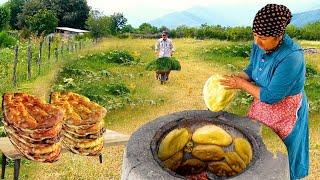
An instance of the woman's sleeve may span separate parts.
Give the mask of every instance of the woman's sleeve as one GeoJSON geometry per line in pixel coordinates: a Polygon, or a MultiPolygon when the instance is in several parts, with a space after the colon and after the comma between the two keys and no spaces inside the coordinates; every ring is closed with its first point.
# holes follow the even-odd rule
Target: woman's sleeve
{"type": "Polygon", "coordinates": [[[253,66],[253,62],[255,51],[255,46],[253,43],[251,50],[249,62],[249,64],[243,71],[247,74],[250,79],[251,82],[252,80],[252,74],[253,66]]]}
{"type": "MultiPolygon", "coordinates": [[[[295,84],[296,86],[296,81],[302,78],[304,78],[305,74],[305,72],[304,67],[305,69],[303,53],[299,52],[300,51],[295,51],[289,55],[280,63],[279,64],[277,68],[276,68],[270,83],[267,87],[261,87],[260,92],[260,101],[270,104],[276,103],[280,101],[285,97],[289,95],[290,91],[295,84]]],[[[303,84],[299,85],[303,87],[303,84]]]]}

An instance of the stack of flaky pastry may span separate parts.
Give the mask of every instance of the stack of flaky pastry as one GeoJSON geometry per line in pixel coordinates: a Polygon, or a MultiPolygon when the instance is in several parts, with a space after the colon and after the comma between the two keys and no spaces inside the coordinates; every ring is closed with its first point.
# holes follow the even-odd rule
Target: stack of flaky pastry
{"type": "Polygon", "coordinates": [[[3,100],[2,105],[4,118],[3,121],[8,137],[18,151],[19,150],[27,159],[43,162],[55,162],[61,157],[61,148],[62,146],[60,134],[63,122],[64,114],[63,110],[49,104],[47,104],[34,96],[23,93],[7,93],[3,95],[3,100]]]}
{"type": "Polygon", "coordinates": [[[50,98],[51,104],[60,108],[64,110],[65,116],[65,120],[62,128],[63,144],[71,151],[77,154],[91,156],[99,155],[104,145],[103,133],[105,132],[104,123],[103,119],[106,114],[106,109],[96,103],[92,102],[87,98],[78,94],[69,92],[53,92],[50,98]]]}

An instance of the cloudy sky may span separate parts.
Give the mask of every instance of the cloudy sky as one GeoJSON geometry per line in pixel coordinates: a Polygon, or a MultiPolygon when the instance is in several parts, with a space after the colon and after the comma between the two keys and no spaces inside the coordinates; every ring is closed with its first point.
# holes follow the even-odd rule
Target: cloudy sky
{"type": "MultiPolygon", "coordinates": [[[[94,9],[102,11],[107,15],[112,14],[116,12],[122,12],[128,20],[128,23],[136,26],[144,22],[148,22],[156,18],[172,12],[185,10],[195,6],[224,6],[222,7],[231,6],[236,6],[240,8],[251,8],[258,9],[268,3],[272,3],[283,4],[287,6],[293,13],[302,12],[307,10],[316,9],[320,9],[320,0],[254,0],[192,0],[87,0],[88,4],[94,9]]],[[[0,0],[0,3],[6,2],[8,0],[0,0]]],[[[237,12],[229,12],[236,15],[237,12]]]]}
{"type": "MultiPolygon", "coordinates": [[[[172,12],[185,10],[190,8],[194,6],[235,6],[239,6],[239,8],[252,8],[259,9],[268,3],[272,3],[283,4],[289,7],[293,13],[300,12],[307,10],[319,8],[320,10],[320,0],[255,0],[194,0],[131,0],[87,0],[89,5],[95,9],[101,10],[106,14],[112,14],[115,12],[123,12],[129,23],[136,26],[144,22],[150,21],[156,18],[172,12]]],[[[232,13],[237,13],[235,12],[229,12],[232,13]]]]}

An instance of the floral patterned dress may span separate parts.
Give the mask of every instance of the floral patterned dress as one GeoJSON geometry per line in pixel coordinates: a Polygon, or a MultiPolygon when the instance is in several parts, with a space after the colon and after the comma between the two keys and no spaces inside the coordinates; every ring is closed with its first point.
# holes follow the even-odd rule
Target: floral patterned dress
{"type": "Polygon", "coordinates": [[[286,34],[281,44],[274,52],[267,53],[254,44],[252,50],[248,67],[244,71],[256,85],[260,87],[260,100],[255,99],[250,108],[248,113],[248,117],[258,120],[271,128],[279,135],[287,147],[291,179],[298,179],[308,175],[309,165],[309,147],[308,112],[308,107],[307,98],[304,91],[305,75],[305,64],[303,50],[286,34]]]}

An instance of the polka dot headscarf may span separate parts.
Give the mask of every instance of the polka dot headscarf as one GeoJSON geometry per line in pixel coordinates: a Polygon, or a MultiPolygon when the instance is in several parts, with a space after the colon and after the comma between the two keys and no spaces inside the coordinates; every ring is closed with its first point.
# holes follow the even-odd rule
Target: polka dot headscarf
{"type": "Polygon", "coordinates": [[[290,11],[287,7],[283,5],[271,4],[267,4],[266,6],[259,10],[255,16],[252,29],[254,33],[256,33],[259,35],[264,36],[268,36],[277,37],[282,35],[285,31],[286,26],[290,23],[291,19],[292,16],[290,11]]]}

